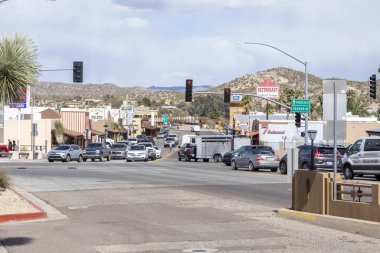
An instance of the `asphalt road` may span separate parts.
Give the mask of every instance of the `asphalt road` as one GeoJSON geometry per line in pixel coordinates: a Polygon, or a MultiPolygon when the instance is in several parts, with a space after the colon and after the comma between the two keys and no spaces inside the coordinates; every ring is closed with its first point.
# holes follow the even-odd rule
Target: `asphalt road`
{"type": "Polygon", "coordinates": [[[285,176],[270,172],[252,172],[241,170],[235,171],[222,164],[210,162],[179,162],[175,153],[157,161],[128,163],[124,161],[69,163],[38,161],[23,163],[0,163],[0,168],[6,170],[13,180],[14,184],[56,208],[63,215],[36,222],[26,222],[0,225],[0,233],[1,241],[10,253],[39,252],[95,252],[99,253],[142,252],[217,252],[263,252],[377,252],[380,246],[377,240],[296,222],[277,217],[273,211],[277,208],[290,206],[291,192],[285,176]]]}

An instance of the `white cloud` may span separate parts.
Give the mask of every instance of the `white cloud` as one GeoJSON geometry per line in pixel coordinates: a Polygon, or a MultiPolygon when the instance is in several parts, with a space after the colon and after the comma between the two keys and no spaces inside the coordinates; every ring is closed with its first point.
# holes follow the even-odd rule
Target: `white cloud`
{"type": "MultiPolygon", "coordinates": [[[[258,46],[234,44],[242,40],[272,44],[304,61],[309,61],[310,73],[325,77],[342,77],[359,80],[365,80],[377,70],[380,53],[378,47],[380,40],[376,32],[380,17],[376,14],[380,4],[368,0],[326,1],[312,0],[308,1],[274,0],[253,1],[249,0],[136,0],[59,0],[55,1],[35,0],[10,0],[0,5],[0,37],[7,33],[22,32],[30,36],[36,43],[39,49],[39,59],[44,68],[70,68],[73,60],[83,60],[85,65],[85,81],[94,83],[113,82],[119,85],[181,85],[186,78],[193,78],[196,84],[221,84],[241,75],[279,66],[288,67],[303,71],[303,65],[272,49],[258,46]]],[[[44,72],[39,79],[70,82],[72,77],[71,72],[44,72]]]]}

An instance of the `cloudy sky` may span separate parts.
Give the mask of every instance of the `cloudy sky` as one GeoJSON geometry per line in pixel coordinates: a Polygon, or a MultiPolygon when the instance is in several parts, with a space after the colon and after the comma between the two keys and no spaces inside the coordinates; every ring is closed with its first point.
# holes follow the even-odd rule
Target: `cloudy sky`
{"type": "MultiPolygon", "coordinates": [[[[184,85],[185,79],[192,78],[195,85],[218,85],[243,75],[275,67],[290,67],[303,72],[305,66],[270,48],[260,46],[238,44],[239,40],[271,44],[289,53],[302,61],[309,62],[309,72],[323,78],[336,77],[364,81],[372,74],[376,73],[380,63],[380,38],[378,34],[380,1],[365,0],[182,0],[8,0],[0,4],[0,36],[16,33],[24,33],[36,42],[39,54],[39,61],[43,69],[70,68],[73,60],[82,60],[85,66],[84,83],[114,83],[120,86],[149,85],[165,86],[184,85]]],[[[72,74],[69,70],[65,72],[43,72],[39,78],[42,81],[53,81],[72,82],[72,74]]]]}

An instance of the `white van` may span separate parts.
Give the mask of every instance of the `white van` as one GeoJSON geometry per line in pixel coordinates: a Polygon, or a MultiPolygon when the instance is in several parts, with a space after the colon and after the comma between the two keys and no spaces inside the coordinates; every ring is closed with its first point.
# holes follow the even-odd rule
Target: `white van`
{"type": "Polygon", "coordinates": [[[372,137],[363,137],[357,140],[347,151],[344,156],[342,161],[343,167],[342,171],[345,179],[353,179],[355,175],[361,176],[366,175],[375,175],[376,179],[380,181],[380,136],[374,136],[372,137]]]}

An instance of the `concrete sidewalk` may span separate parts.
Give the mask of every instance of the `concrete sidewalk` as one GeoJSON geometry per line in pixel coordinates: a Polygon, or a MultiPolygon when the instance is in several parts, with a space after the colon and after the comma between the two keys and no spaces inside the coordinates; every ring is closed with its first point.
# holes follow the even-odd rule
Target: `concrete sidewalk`
{"type": "Polygon", "coordinates": [[[277,211],[279,216],[319,226],[338,230],[350,233],[362,235],[376,239],[380,239],[380,223],[363,220],[353,219],[334,216],[328,215],[322,215],[311,213],[306,212],[296,211],[289,209],[284,208],[277,211]]]}

